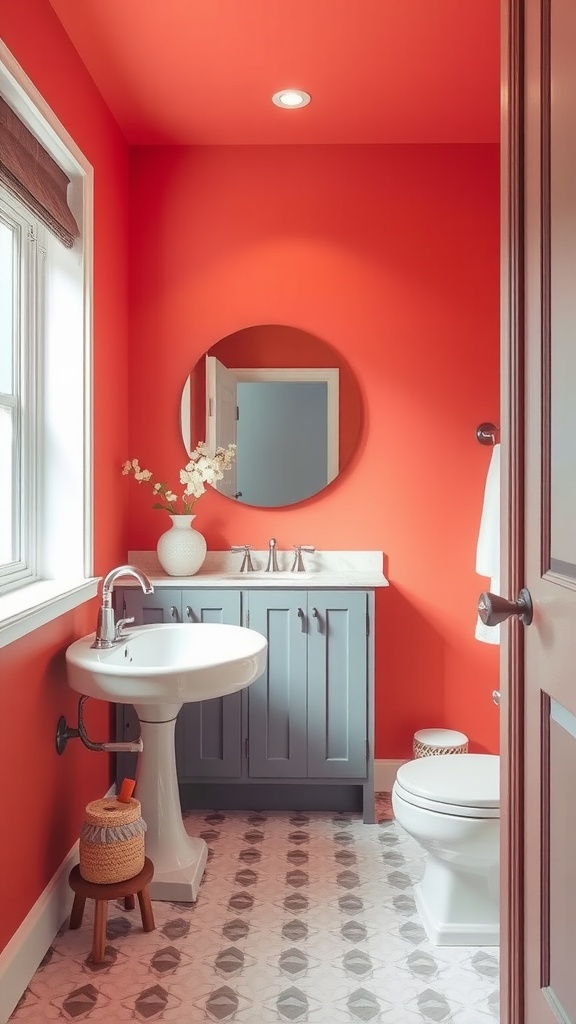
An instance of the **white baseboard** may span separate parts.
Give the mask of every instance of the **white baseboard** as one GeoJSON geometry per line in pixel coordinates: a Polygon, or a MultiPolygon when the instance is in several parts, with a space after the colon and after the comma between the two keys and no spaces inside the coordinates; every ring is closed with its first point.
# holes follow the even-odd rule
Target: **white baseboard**
{"type": "MultiPolygon", "coordinates": [[[[78,840],[72,848],[16,932],[0,954],[0,1024],[6,1024],[60,928],[70,913],[74,896],[68,884],[68,876],[72,868],[79,861],[78,840]]],[[[116,790],[114,785],[105,796],[113,795],[116,790]]]]}
{"type": "Polygon", "coordinates": [[[68,884],[68,875],[72,868],[79,860],[77,841],[18,929],[0,955],[0,1024],[6,1023],[50,946],[55,936],[70,912],[73,900],[73,894],[68,884]]]}
{"type": "Polygon", "coordinates": [[[400,766],[405,763],[407,759],[381,759],[374,762],[374,783],[376,792],[391,792],[395,780],[397,771],[400,766]]]}

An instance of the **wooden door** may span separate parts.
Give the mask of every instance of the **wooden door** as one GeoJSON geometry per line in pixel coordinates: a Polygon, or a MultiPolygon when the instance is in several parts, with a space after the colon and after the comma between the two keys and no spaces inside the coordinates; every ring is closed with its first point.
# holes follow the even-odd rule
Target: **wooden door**
{"type": "Polygon", "coordinates": [[[526,581],[535,605],[535,618],[525,636],[525,962],[526,1024],[576,1021],[576,823],[574,792],[576,773],[576,5],[573,0],[535,0],[527,5],[526,38],[525,237],[526,269],[526,581]]]}
{"type": "Polygon", "coordinates": [[[531,591],[534,607],[534,622],[525,630],[514,621],[503,635],[503,778],[501,820],[503,839],[503,919],[502,1024],[572,1024],[576,1019],[576,976],[574,954],[576,942],[576,831],[573,790],[576,773],[576,92],[576,6],[573,0],[508,0],[503,6],[504,127],[503,196],[504,254],[503,268],[504,474],[504,578],[510,599],[523,584],[531,591]]]}

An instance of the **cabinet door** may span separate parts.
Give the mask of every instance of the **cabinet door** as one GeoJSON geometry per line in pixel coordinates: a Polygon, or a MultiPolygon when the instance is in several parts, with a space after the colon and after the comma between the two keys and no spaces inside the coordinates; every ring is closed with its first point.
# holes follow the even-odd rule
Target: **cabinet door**
{"type": "MultiPolygon", "coordinates": [[[[179,779],[201,777],[239,777],[241,772],[241,691],[227,696],[199,702],[185,704],[179,714],[176,725],[176,755],[179,779]]],[[[212,590],[197,589],[182,592],[182,621],[234,624],[240,625],[241,605],[240,591],[218,589],[212,590]]]]}
{"type": "Polygon", "coordinates": [[[176,589],[157,589],[151,594],[145,594],[138,588],[123,588],[121,606],[117,612],[117,618],[124,617],[134,617],[134,625],[143,625],[181,621],[181,591],[176,589]]]}
{"type": "Polygon", "coordinates": [[[308,609],[310,628],[308,648],[308,777],[366,777],[367,767],[367,593],[316,591],[308,594],[308,609]]]}
{"type": "Polygon", "coordinates": [[[249,721],[248,772],[250,777],[305,778],[307,774],[306,752],[307,748],[306,697],[307,597],[305,592],[296,591],[272,592],[250,591],[248,595],[250,627],[264,634],[268,640],[267,664],[265,673],[248,688],[248,717],[249,721]]]}
{"type": "MultiPolygon", "coordinates": [[[[133,617],[135,626],[175,621],[181,620],[181,591],[176,589],[155,590],[152,594],[146,595],[137,587],[117,588],[115,596],[116,619],[123,617],[133,617]]],[[[118,740],[134,740],[140,735],[140,724],[133,706],[116,704],[116,735],[118,740]]],[[[138,754],[120,753],[116,755],[116,781],[119,786],[124,777],[135,777],[138,754]]]]}

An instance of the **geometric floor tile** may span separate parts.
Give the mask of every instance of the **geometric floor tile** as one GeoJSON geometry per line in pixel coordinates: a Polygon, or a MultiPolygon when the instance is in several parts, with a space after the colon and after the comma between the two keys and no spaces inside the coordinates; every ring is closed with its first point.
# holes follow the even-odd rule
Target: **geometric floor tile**
{"type": "Polygon", "coordinates": [[[90,960],[94,906],[89,900],[81,929],[60,931],[10,1019],[15,1022],[143,1022],[169,1021],[173,1024],[300,1024],[498,1024],[498,948],[434,947],[428,940],[415,908],[412,885],[422,876],[423,856],[419,846],[393,821],[389,794],[376,794],[377,825],[365,825],[355,813],[311,812],[187,812],[184,821],[190,834],[203,836],[211,852],[196,904],[154,902],[155,931],[143,933],[138,911],[126,911],[121,902],[110,906],[105,961],[95,966],[90,960]]]}

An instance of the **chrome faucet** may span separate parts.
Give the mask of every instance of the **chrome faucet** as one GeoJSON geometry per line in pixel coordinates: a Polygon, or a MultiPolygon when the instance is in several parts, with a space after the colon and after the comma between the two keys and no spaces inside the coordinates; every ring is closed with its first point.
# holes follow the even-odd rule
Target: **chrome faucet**
{"type": "Polygon", "coordinates": [[[231,547],[231,552],[236,553],[242,551],[244,554],[240,569],[240,573],[247,572],[251,572],[255,571],[250,552],[251,552],[251,545],[236,545],[231,547]]]}
{"type": "Polygon", "coordinates": [[[95,640],[91,646],[97,649],[108,649],[125,638],[121,627],[133,622],[134,618],[124,618],[115,623],[114,612],[112,605],[112,590],[114,583],[118,577],[128,575],[137,579],[141,586],[144,593],[149,594],[153,592],[154,588],[147,576],[135,566],[127,565],[122,565],[110,571],[104,579],[102,586],[102,603],[99,610],[95,640]]]}
{"type": "Polygon", "coordinates": [[[303,551],[311,553],[315,553],[315,547],[308,545],[294,545],[295,555],[291,571],[294,572],[304,572],[305,568],[302,556],[303,551]]]}
{"type": "Polygon", "coordinates": [[[269,554],[268,561],[265,572],[278,572],[279,568],[277,558],[277,542],[275,538],[271,538],[269,542],[269,554]]]}

